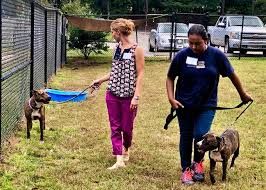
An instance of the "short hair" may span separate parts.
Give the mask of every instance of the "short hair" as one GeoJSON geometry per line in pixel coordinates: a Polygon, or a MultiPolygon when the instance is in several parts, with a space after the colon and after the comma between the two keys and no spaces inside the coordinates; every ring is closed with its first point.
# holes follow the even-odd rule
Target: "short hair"
{"type": "Polygon", "coordinates": [[[118,31],[122,33],[122,34],[127,36],[130,35],[135,28],[135,26],[132,20],[120,18],[117,19],[112,22],[110,26],[111,30],[118,31]]]}
{"type": "Polygon", "coordinates": [[[195,25],[191,26],[188,32],[188,38],[190,34],[191,35],[197,35],[201,36],[203,40],[208,40],[208,35],[206,30],[204,26],[200,24],[193,24],[195,25]]]}

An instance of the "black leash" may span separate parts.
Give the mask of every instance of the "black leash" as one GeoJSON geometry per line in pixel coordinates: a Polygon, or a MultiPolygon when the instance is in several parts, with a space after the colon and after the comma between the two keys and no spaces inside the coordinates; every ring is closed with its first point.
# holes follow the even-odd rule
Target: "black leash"
{"type": "Polygon", "coordinates": [[[94,85],[91,85],[87,87],[82,91],[78,94],[71,98],[65,101],[59,102],[54,103],[57,104],[61,104],[66,103],[76,98],[90,88],[93,90],[89,93],[95,92],[94,91],[99,89],[99,87],[94,85]]]}
{"type": "MultiPolygon", "coordinates": [[[[242,102],[241,103],[234,107],[221,107],[217,106],[219,107],[207,106],[200,109],[206,110],[204,109],[209,110],[207,109],[212,110],[225,110],[236,109],[241,107],[246,103],[242,102]]],[[[164,126],[164,129],[167,130],[168,128],[168,126],[171,122],[177,115],[176,111],[178,110],[176,109],[171,108],[170,114],[166,117],[166,122],[164,126]],[[175,115],[174,113],[175,111],[175,115]]],[[[233,123],[237,121],[240,117],[249,107],[253,102],[253,100],[251,100],[249,104],[247,106],[236,118],[233,123]]]]}

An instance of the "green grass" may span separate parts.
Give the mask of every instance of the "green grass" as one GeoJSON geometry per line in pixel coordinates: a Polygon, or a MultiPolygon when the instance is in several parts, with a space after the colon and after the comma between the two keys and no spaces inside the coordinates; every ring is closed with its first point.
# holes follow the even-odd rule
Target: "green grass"
{"type": "MultiPolygon", "coordinates": [[[[246,58],[239,60],[231,60],[246,89],[256,101],[233,126],[240,132],[241,142],[240,156],[236,161],[236,167],[228,171],[228,180],[225,184],[221,182],[221,164],[217,164],[216,171],[217,185],[211,185],[208,174],[206,178],[206,182],[188,187],[180,184],[180,162],[178,150],[179,132],[176,122],[172,122],[167,132],[163,128],[165,117],[169,111],[170,106],[167,99],[165,87],[165,80],[169,62],[150,61],[146,62],[143,93],[141,97],[139,110],[135,125],[133,143],[130,161],[124,169],[113,171],[105,170],[115,162],[114,158],[111,154],[110,132],[105,101],[105,93],[106,85],[103,85],[95,97],[90,97],[87,101],[80,103],[70,103],[58,105],[52,103],[46,107],[46,117],[45,144],[39,144],[39,124],[34,122],[31,141],[26,141],[25,122],[21,124],[22,130],[17,131],[15,143],[6,146],[4,151],[5,161],[0,167],[0,190],[41,189],[57,190],[64,189],[70,190],[91,189],[133,190],[138,189],[144,190],[169,189],[230,189],[234,190],[265,189],[265,182],[266,170],[265,166],[266,146],[265,141],[266,134],[265,125],[266,104],[265,89],[266,78],[265,72],[266,68],[265,59],[246,58]]],[[[78,64],[72,59],[73,64],[68,64],[51,79],[49,87],[60,89],[75,90],[80,90],[86,87],[93,80],[108,72],[110,68],[110,58],[95,58],[94,62],[90,64],[78,64]]],[[[219,106],[233,106],[240,102],[237,92],[227,78],[221,78],[219,93],[219,106]]],[[[217,111],[212,130],[219,134],[230,126],[242,109],[231,111],[217,111]]],[[[206,171],[209,171],[207,154],[205,158],[206,171]]]]}

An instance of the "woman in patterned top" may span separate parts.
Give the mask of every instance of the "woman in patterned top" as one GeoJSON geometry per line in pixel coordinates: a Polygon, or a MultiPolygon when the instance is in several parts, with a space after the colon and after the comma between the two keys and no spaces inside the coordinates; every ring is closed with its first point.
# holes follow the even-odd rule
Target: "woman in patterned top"
{"type": "Polygon", "coordinates": [[[140,47],[130,39],[130,35],[134,29],[134,23],[130,20],[119,18],[111,23],[111,30],[113,38],[118,42],[114,54],[110,73],[92,82],[92,85],[96,86],[100,86],[103,82],[108,81],[108,85],[106,95],[106,101],[108,112],[111,131],[111,137],[113,153],[116,157],[116,163],[112,166],[107,169],[115,169],[126,166],[124,162],[129,160],[129,147],[131,147],[133,126],[134,119],[136,115],[139,102],[142,85],[144,69],[144,53],[143,48],[140,47]]]}

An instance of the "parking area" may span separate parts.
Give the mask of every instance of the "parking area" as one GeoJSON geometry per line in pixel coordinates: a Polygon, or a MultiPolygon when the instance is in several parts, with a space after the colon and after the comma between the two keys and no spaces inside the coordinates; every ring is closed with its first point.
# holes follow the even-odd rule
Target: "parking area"
{"type": "MultiPolygon", "coordinates": [[[[137,31],[137,33],[133,33],[132,37],[140,46],[144,48],[145,56],[146,57],[170,57],[170,52],[168,51],[153,52],[149,51],[149,37],[150,31],[137,31]]],[[[249,57],[262,57],[263,55],[263,53],[262,52],[258,52],[248,51],[246,55],[242,55],[240,56],[249,57]]],[[[234,51],[234,53],[227,53],[225,54],[229,57],[238,57],[239,55],[239,51],[234,51]]],[[[108,46],[112,49],[114,48],[116,43],[114,42],[108,42],[108,46]]],[[[217,47],[223,52],[224,52],[224,47],[217,47]]],[[[173,56],[175,53],[177,52],[173,52],[173,56]]]]}

